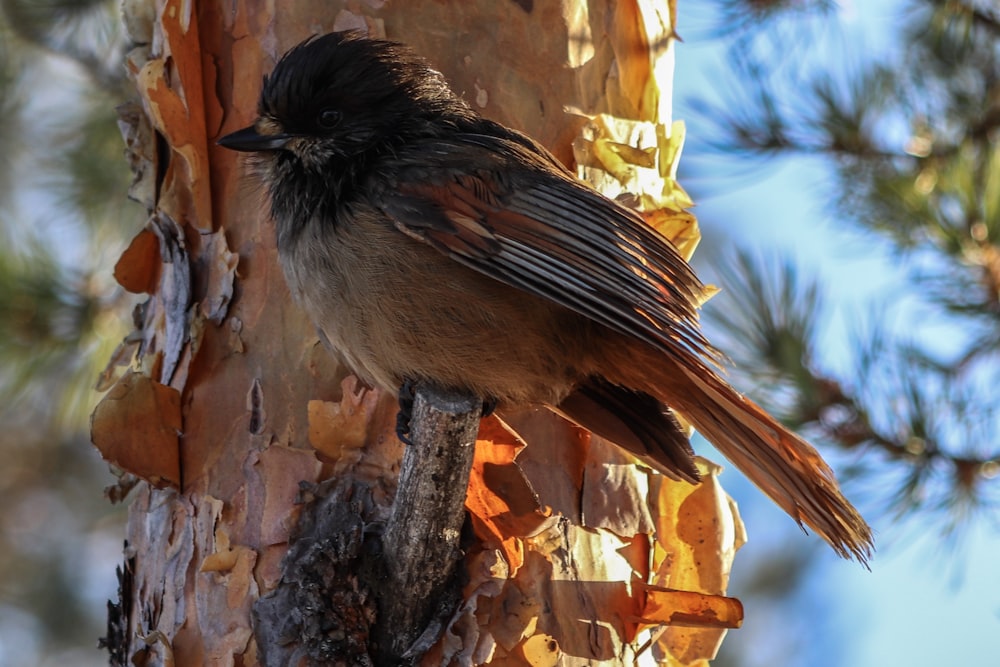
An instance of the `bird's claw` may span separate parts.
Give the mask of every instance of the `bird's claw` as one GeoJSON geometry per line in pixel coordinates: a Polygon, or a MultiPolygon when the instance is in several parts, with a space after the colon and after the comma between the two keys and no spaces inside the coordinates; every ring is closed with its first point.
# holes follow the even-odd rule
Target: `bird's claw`
{"type": "MultiPolygon", "coordinates": [[[[399,410],[396,417],[396,425],[395,429],[397,437],[400,441],[407,445],[413,444],[410,438],[412,417],[417,383],[410,379],[404,379],[398,391],[399,410]]],[[[485,418],[493,414],[499,401],[495,398],[490,397],[483,399],[481,418],[485,418]]]]}
{"type": "Polygon", "coordinates": [[[408,446],[413,444],[410,438],[411,422],[415,397],[416,383],[409,379],[405,379],[399,389],[398,396],[399,410],[396,417],[396,435],[399,440],[408,446]]]}
{"type": "Polygon", "coordinates": [[[498,400],[492,397],[488,397],[483,399],[483,406],[481,412],[481,417],[484,418],[488,417],[493,414],[496,409],[498,404],[498,400]]]}

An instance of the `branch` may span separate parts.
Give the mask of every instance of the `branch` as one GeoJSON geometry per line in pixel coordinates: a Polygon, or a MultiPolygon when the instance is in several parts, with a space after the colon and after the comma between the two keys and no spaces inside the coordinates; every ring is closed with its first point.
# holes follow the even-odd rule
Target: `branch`
{"type": "Polygon", "coordinates": [[[1000,22],[995,14],[988,12],[968,3],[951,0],[932,0],[931,4],[935,6],[939,9],[969,18],[973,24],[991,33],[995,37],[1000,36],[1000,22]]]}
{"type": "Polygon", "coordinates": [[[482,408],[481,399],[421,387],[416,393],[411,424],[412,444],[405,449],[396,497],[379,546],[371,537],[379,524],[379,513],[369,485],[346,478],[332,479],[318,485],[303,484],[304,495],[312,499],[301,509],[298,524],[283,562],[280,584],[254,604],[255,634],[263,665],[315,664],[396,665],[413,664],[437,639],[461,598],[455,570],[460,557],[459,539],[465,519],[464,505],[482,408]]]}
{"type": "Polygon", "coordinates": [[[464,505],[482,409],[482,401],[475,397],[421,386],[416,393],[411,424],[412,443],[405,450],[396,498],[382,538],[386,578],[372,584],[378,588],[379,614],[375,637],[377,664],[406,664],[419,658],[436,640],[460,598],[460,588],[454,585],[457,564],[461,556],[459,540],[465,519],[464,505]]]}

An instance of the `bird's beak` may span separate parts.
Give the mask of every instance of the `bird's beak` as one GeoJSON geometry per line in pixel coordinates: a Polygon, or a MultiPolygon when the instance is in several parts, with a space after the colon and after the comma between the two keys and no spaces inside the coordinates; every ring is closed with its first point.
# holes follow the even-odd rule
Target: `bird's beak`
{"type": "Polygon", "coordinates": [[[218,140],[217,144],[229,149],[244,152],[273,151],[283,149],[294,136],[286,133],[272,134],[262,134],[252,125],[227,135],[218,140]]]}

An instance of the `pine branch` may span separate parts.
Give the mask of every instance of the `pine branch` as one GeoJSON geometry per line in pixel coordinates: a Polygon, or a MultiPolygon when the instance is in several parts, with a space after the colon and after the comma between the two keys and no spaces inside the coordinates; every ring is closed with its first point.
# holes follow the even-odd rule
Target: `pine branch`
{"type": "Polygon", "coordinates": [[[1000,17],[969,3],[953,0],[930,0],[931,4],[944,15],[953,19],[962,18],[973,23],[976,27],[986,30],[995,37],[1000,37],[1000,17]]]}
{"type": "Polygon", "coordinates": [[[920,364],[919,350],[905,346],[890,347],[878,334],[861,346],[855,387],[818,369],[815,342],[821,301],[815,284],[803,284],[789,262],[763,269],[761,263],[742,253],[721,268],[723,293],[705,308],[710,321],[729,337],[738,372],[758,386],[751,394],[795,428],[808,432],[812,438],[861,455],[856,466],[862,470],[868,486],[887,494],[883,505],[903,517],[943,511],[948,518],[942,527],[946,533],[961,525],[971,508],[988,503],[990,480],[1000,472],[1000,448],[990,448],[997,418],[975,379],[962,377],[951,364],[920,364]]]}

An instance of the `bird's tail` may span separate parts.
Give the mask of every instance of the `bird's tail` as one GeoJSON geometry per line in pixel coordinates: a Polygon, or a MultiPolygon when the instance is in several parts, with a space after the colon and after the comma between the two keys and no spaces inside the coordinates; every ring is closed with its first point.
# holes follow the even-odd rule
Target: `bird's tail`
{"type": "Polygon", "coordinates": [[[680,355],[671,359],[655,349],[633,345],[617,347],[615,353],[629,358],[616,360],[610,367],[618,369],[622,376],[608,379],[650,394],[678,412],[771,499],[801,525],[809,526],[829,543],[839,555],[866,563],[873,548],[871,529],[841,491],[832,470],[811,445],[784,427],[758,405],[741,395],[695,355],[680,355]]]}

